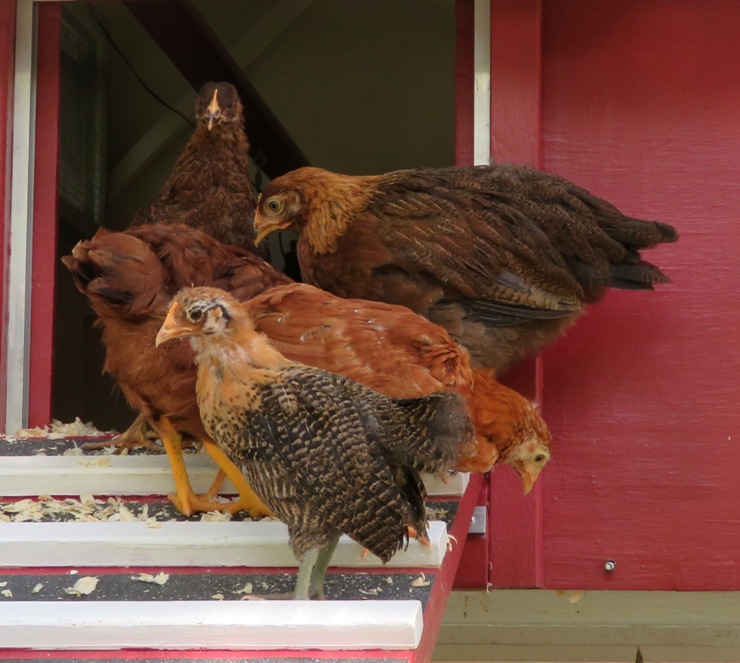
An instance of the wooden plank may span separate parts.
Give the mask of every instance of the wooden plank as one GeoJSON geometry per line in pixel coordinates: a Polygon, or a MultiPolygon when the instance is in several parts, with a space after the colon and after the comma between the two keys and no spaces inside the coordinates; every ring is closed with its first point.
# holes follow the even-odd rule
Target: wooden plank
{"type": "Polygon", "coordinates": [[[632,0],[616,4],[558,0],[545,5],[544,165],[615,203],[623,212],[675,224],[681,233],[680,242],[644,254],[672,276],[674,283],[653,292],[612,291],[545,355],[545,414],[554,439],[553,463],[545,471],[545,584],[551,588],[715,590],[740,590],[740,483],[740,457],[734,453],[740,419],[740,348],[736,332],[740,319],[736,287],[740,280],[740,235],[735,201],[740,200],[740,114],[740,74],[740,4],[731,2],[632,0]],[[617,562],[613,573],[604,571],[608,559],[617,562]]]}
{"type": "MultiPolygon", "coordinates": [[[[148,566],[208,566],[295,567],[297,563],[288,545],[287,527],[283,523],[265,520],[256,522],[110,522],[0,523],[3,544],[0,548],[0,567],[148,566]]],[[[407,548],[398,552],[385,567],[390,568],[414,567],[437,568],[441,565],[450,546],[446,523],[432,520],[428,529],[429,546],[412,539],[407,548]]],[[[363,555],[362,547],[344,535],[332,558],[332,565],[351,568],[382,567],[382,562],[372,554],[363,555]]]]}
{"type": "MultiPolygon", "coordinates": [[[[540,0],[498,0],[492,3],[491,32],[491,148],[494,160],[541,165],[541,24],[542,8],[540,0]]],[[[539,479],[532,492],[524,498],[521,493],[521,482],[511,472],[496,472],[491,474],[490,535],[491,584],[496,587],[537,587],[542,585],[542,505],[543,485],[547,480],[548,468],[539,479]]],[[[539,359],[528,361],[508,372],[503,381],[540,404],[542,367],[539,359]]]]}
{"type": "MultiPolygon", "coordinates": [[[[9,250],[8,237],[10,222],[10,188],[11,154],[10,148],[12,132],[12,101],[13,97],[16,2],[0,2],[0,279],[2,284],[0,288],[0,313],[5,321],[7,294],[6,256],[9,250]]],[[[1,324],[0,332],[0,432],[5,430],[6,375],[7,343],[7,324],[1,324]]]]}
{"type": "Polygon", "coordinates": [[[436,574],[431,596],[425,612],[425,626],[423,639],[412,658],[414,663],[427,663],[432,659],[432,655],[444,614],[447,603],[451,593],[453,581],[460,564],[473,513],[483,480],[483,474],[473,474],[468,489],[460,502],[450,534],[452,545],[447,554],[440,570],[436,574]]]}
{"type": "Polygon", "coordinates": [[[326,650],[349,649],[414,649],[420,641],[423,625],[421,605],[418,601],[393,601],[373,602],[351,601],[317,601],[161,602],[137,601],[135,611],[129,602],[113,601],[88,603],[28,602],[0,603],[0,647],[40,649],[112,649],[135,648],[176,649],[321,649],[326,650]]]}
{"type": "MultiPolygon", "coordinates": [[[[164,455],[144,455],[128,456],[106,455],[34,456],[0,456],[0,486],[3,496],[60,495],[78,495],[82,493],[90,493],[98,495],[164,495],[174,492],[175,486],[168,458],[164,455]]],[[[218,468],[206,453],[184,455],[191,483],[196,492],[202,493],[209,489],[218,468]]],[[[467,472],[452,476],[446,483],[427,474],[424,478],[429,496],[462,495],[469,480],[467,472]]],[[[235,490],[231,482],[226,481],[222,493],[233,494],[235,490]]]]}
{"type": "Polygon", "coordinates": [[[28,420],[30,426],[42,425],[51,420],[51,398],[53,357],[56,263],[59,145],[60,70],[61,7],[61,3],[42,3],[37,8],[36,128],[35,133],[32,282],[29,381],[29,397],[28,420]]]}
{"type": "Polygon", "coordinates": [[[435,660],[451,660],[594,661],[634,661],[637,644],[641,645],[645,661],[710,661],[737,660],[737,647],[740,640],[740,603],[733,592],[597,591],[494,590],[490,592],[452,592],[435,653],[435,660]],[[734,647],[735,658],[726,659],[726,653],[734,647]]]}

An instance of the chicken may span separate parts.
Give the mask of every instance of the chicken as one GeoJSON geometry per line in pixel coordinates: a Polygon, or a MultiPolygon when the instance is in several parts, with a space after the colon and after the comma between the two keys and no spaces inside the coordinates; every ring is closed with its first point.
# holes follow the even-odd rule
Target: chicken
{"type": "MultiPolygon", "coordinates": [[[[195,105],[196,129],[157,198],[135,215],[131,222],[131,227],[146,224],[185,224],[203,231],[223,243],[240,247],[267,258],[267,249],[258,250],[253,240],[252,223],[255,205],[255,196],[249,176],[249,142],[244,129],[243,108],[235,87],[228,83],[208,82],[201,87],[195,105]]],[[[113,441],[87,443],[83,448],[94,449],[114,445],[119,451],[137,444],[157,448],[147,442],[147,427],[140,417],[131,426],[113,441]]]]}
{"type": "MultiPolygon", "coordinates": [[[[172,500],[183,513],[218,508],[220,504],[194,495],[190,486],[179,449],[181,434],[208,442],[197,408],[192,350],[187,342],[172,343],[161,350],[154,349],[154,341],[173,295],[184,286],[207,284],[229,289],[239,298],[247,299],[272,286],[287,283],[289,279],[246,250],[224,245],[199,230],[180,224],[167,225],[155,224],[135,227],[120,233],[109,233],[102,229],[90,240],[80,242],[63,261],[71,273],[80,292],[88,298],[103,329],[103,341],[106,347],[105,370],[117,381],[127,400],[160,435],[173,465],[178,496],[172,500]]],[[[212,443],[205,446],[240,489],[240,494],[246,501],[233,506],[233,511],[245,504],[252,515],[265,514],[264,506],[256,503],[238,470],[231,465],[212,443]]],[[[145,426],[140,417],[131,429],[140,430],[145,426]]]]}
{"type": "Polygon", "coordinates": [[[418,471],[443,473],[454,467],[473,430],[462,398],[454,393],[439,393],[417,399],[394,400],[366,388],[347,378],[291,361],[278,352],[264,335],[257,332],[237,300],[221,290],[209,288],[189,288],[176,295],[156,340],[158,346],[173,339],[189,337],[196,354],[198,406],[207,431],[243,471],[259,496],[288,527],[290,545],[300,564],[294,598],[324,597],[323,578],[340,534],[345,533],[386,562],[403,546],[410,527],[424,534],[427,524],[424,506],[424,489],[418,471]]]}
{"type": "Polygon", "coordinates": [[[356,297],[404,305],[446,328],[470,353],[475,365],[494,369],[497,374],[549,344],[584,311],[584,305],[598,301],[607,288],[649,289],[670,279],[656,267],[642,260],[639,251],[661,243],[677,241],[677,233],[670,225],[623,216],[615,207],[560,177],[525,166],[495,165],[478,167],[406,170],[375,176],[344,176],[316,168],[302,168],[272,180],[260,199],[254,222],[258,243],[274,231],[293,229],[299,234],[298,254],[303,280],[343,297],[356,297]]]}
{"type": "Polygon", "coordinates": [[[131,225],[162,223],[183,223],[203,231],[226,244],[238,246],[267,257],[267,251],[258,252],[253,241],[252,222],[255,205],[255,195],[249,176],[249,143],[244,128],[243,108],[235,87],[228,83],[208,82],[200,88],[195,106],[196,128],[158,197],[134,216],[131,225]]]}
{"type": "Polygon", "coordinates": [[[509,464],[521,477],[525,494],[529,491],[550,457],[550,432],[533,404],[516,392],[497,381],[489,370],[472,368],[466,351],[457,346],[445,330],[404,307],[376,302],[343,299],[305,284],[291,284],[273,288],[241,304],[257,330],[267,335],[276,349],[288,358],[321,369],[341,374],[385,395],[398,398],[419,397],[444,389],[457,392],[466,399],[475,427],[475,435],[470,448],[462,455],[457,471],[488,472],[498,460],[509,464]]]}

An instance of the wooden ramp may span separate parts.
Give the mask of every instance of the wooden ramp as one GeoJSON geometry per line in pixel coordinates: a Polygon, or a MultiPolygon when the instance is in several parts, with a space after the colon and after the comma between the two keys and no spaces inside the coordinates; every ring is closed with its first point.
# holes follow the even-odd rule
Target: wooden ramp
{"type": "MultiPolygon", "coordinates": [[[[304,602],[268,600],[292,590],[297,565],[287,545],[287,528],[277,521],[228,520],[209,514],[183,518],[165,499],[174,489],[166,456],[147,453],[125,456],[80,452],[81,438],[18,440],[7,438],[0,442],[0,661],[186,661],[261,660],[266,662],[364,659],[369,662],[429,661],[470,524],[482,475],[458,475],[446,484],[429,481],[430,546],[413,541],[386,565],[343,536],[326,579],[327,601],[304,602]]],[[[205,491],[216,471],[208,456],[194,453],[186,458],[196,491],[205,491]]]]}

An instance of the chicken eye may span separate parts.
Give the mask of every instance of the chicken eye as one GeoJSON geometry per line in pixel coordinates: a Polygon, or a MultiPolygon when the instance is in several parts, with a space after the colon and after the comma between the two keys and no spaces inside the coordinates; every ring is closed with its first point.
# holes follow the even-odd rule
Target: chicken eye
{"type": "Polygon", "coordinates": [[[534,460],[539,463],[545,460],[545,458],[544,454],[539,454],[535,456],[534,460]]]}
{"type": "Polygon", "coordinates": [[[280,212],[283,206],[282,202],[279,200],[274,198],[267,201],[265,205],[268,211],[273,212],[271,213],[276,213],[280,212]]]}
{"type": "Polygon", "coordinates": [[[188,317],[189,317],[191,321],[196,322],[202,318],[203,312],[199,309],[197,309],[190,312],[188,317]]]}

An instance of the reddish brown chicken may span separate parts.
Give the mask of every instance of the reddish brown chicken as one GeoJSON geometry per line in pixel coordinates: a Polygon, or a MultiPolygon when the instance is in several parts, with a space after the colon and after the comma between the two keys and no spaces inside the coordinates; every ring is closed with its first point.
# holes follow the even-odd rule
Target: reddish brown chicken
{"type": "Polygon", "coordinates": [[[376,302],[343,299],[305,284],[293,284],[273,288],[243,304],[257,330],[265,334],[279,351],[291,360],[340,374],[386,395],[397,398],[419,397],[441,390],[455,391],[465,397],[475,426],[475,436],[472,444],[462,456],[458,470],[486,472],[500,460],[512,466],[522,478],[525,492],[529,491],[550,457],[550,434],[534,405],[516,392],[498,382],[489,370],[471,368],[467,352],[461,349],[444,329],[403,307],[376,302]]]}
{"type": "MultiPolygon", "coordinates": [[[[135,227],[120,233],[110,233],[101,229],[90,241],[81,241],[63,261],[72,274],[78,288],[89,300],[103,329],[103,341],[106,347],[105,370],[117,381],[130,405],[143,415],[132,428],[141,431],[148,421],[165,443],[172,462],[178,488],[177,505],[184,513],[215,508],[210,499],[200,500],[190,488],[179,451],[179,440],[182,433],[201,441],[206,438],[195,400],[195,377],[192,351],[187,341],[175,342],[159,350],[154,345],[156,335],[165,317],[171,298],[183,287],[193,285],[212,285],[228,290],[241,299],[248,299],[270,287],[287,283],[289,279],[260,258],[245,250],[224,245],[202,232],[188,226],[155,224],[135,227]]],[[[234,481],[240,481],[239,471],[227,464],[227,472],[234,481]]],[[[249,493],[242,480],[241,491],[243,496],[249,493]]],[[[250,507],[253,514],[261,511],[258,505],[250,507]]],[[[213,444],[205,447],[218,455],[213,444]]]]}
{"type": "MultiPolygon", "coordinates": [[[[196,129],[175,165],[173,171],[155,200],[136,214],[130,225],[161,223],[183,223],[201,230],[222,242],[257,252],[252,235],[252,222],[255,205],[255,195],[249,176],[249,144],[244,127],[243,108],[235,87],[228,83],[208,82],[200,89],[195,106],[196,129]]],[[[265,258],[268,254],[264,249],[261,253],[265,258]]]]}
{"type": "Polygon", "coordinates": [[[524,166],[498,165],[481,167],[406,170],[366,177],[338,175],[318,168],[303,168],[274,179],[261,196],[255,219],[258,242],[274,231],[292,229],[299,233],[298,254],[303,280],[344,297],[358,297],[404,305],[445,327],[470,352],[474,363],[499,372],[548,345],[583,312],[585,304],[599,301],[607,288],[652,289],[655,284],[670,282],[668,276],[640,257],[640,251],[661,243],[675,241],[678,235],[670,225],[624,216],[614,206],[562,178],[524,166]]]}

